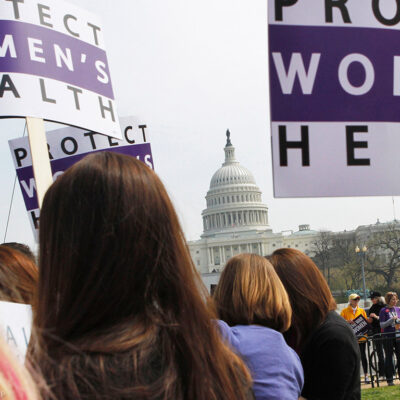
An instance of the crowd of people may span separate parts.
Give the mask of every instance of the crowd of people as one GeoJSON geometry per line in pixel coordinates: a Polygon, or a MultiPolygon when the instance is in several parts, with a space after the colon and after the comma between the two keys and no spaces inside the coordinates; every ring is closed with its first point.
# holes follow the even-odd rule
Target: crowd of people
{"type": "MultiPolygon", "coordinates": [[[[341,316],[351,324],[361,315],[369,324],[370,329],[364,334],[358,335],[358,342],[365,379],[365,383],[370,383],[368,372],[368,364],[366,350],[366,345],[369,334],[373,342],[373,348],[376,350],[378,375],[385,378],[389,386],[394,386],[393,380],[395,375],[393,355],[396,354],[396,360],[400,360],[400,308],[396,306],[399,300],[396,292],[387,292],[384,298],[379,291],[371,291],[370,296],[372,304],[368,311],[368,317],[365,310],[359,307],[360,297],[357,293],[350,294],[348,307],[342,310],[341,316]]],[[[397,362],[398,373],[400,378],[400,362],[397,362]]]]}
{"type": "MultiPolygon", "coordinates": [[[[30,253],[12,243],[0,245],[0,286],[1,300],[31,304],[33,313],[32,333],[24,368],[13,361],[4,343],[0,341],[0,389],[10,400],[123,400],[127,399],[150,400],[243,400],[247,399],[266,400],[353,400],[360,399],[360,363],[363,341],[358,342],[348,321],[363,313],[358,307],[359,296],[351,296],[348,313],[342,318],[336,311],[336,304],[321,272],[309,257],[296,249],[279,249],[267,258],[252,254],[237,254],[227,262],[213,296],[209,295],[192,261],[175,211],[164,187],[157,175],[143,163],[131,157],[109,152],[100,152],[86,157],[62,174],[47,191],[41,208],[38,266],[30,253]]],[[[371,309],[369,319],[394,337],[400,311],[395,305],[396,296],[387,294],[385,307],[371,309]]],[[[398,353],[398,342],[394,338],[390,345],[385,345],[386,361],[390,352],[398,353]]],[[[386,377],[390,382],[390,364],[385,362],[386,377]]]]}

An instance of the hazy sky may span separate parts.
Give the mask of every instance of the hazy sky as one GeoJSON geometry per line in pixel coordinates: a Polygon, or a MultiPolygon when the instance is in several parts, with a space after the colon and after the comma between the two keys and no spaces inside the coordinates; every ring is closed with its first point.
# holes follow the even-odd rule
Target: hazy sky
{"type": "MultiPolygon", "coordinates": [[[[313,229],[330,229],[334,230],[353,229],[358,225],[393,219],[392,197],[361,198],[273,199],[270,145],[267,51],[267,0],[69,0],[74,3],[102,17],[109,61],[120,116],[133,115],[149,127],[156,171],[162,178],[174,202],[188,239],[197,239],[202,231],[201,211],[205,208],[205,197],[213,173],[220,167],[224,157],[225,131],[229,127],[238,160],[254,174],[257,183],[263,193],[263,200],[269,207],[269,220],[273,231],[296,229],[299,224],[309,223],[313,229]]],[[[24,120],[0,120],[0,188],[0,234],[3,241],[15,174],[7,140],[23,135],[24,120]]],[[[20,191],[17,185],[6,241],[20,241],[32,245],[34,241],[20,191]]],[[[400,216],[400,202],[394,199],[400,216]]]]}

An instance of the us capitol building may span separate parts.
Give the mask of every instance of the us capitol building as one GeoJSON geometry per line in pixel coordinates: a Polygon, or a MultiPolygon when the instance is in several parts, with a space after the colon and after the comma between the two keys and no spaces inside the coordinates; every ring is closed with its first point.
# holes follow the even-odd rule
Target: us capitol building
{"type": "Polygon", "coordinates": [[[309,224],[299,225],[299,230],[295,232],[288,232],[274,233],[269,225],[268,218],[268,207],[262,203],[262,194],[251,172],[237,161],[235,155],[235,148],[231,143],[229,129],[225,149],[225,161],[220,168],[216,171],[211,179],[210,186],[206,196],[206,209],[202,211],[203,225],[203,233],[200,240],[189,242],[189,247],[192,258],[204,281],[209,289],[218,281],[220,272],[228,259],[237,254],[244,253],[255,253],[262,256],[270,254],[276,249],[283,247],[289,247],[296,248],[308,254],[312,253],[313,243],[320,233],[310,230],[309,224]]]}

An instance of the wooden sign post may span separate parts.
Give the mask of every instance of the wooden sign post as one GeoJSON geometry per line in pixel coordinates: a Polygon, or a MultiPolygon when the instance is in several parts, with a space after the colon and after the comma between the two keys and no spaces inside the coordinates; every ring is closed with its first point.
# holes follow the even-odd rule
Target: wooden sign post
{"type": "Polygon", "coordinates": [[[39,208],[41,208],[44,196],[47,190],[52,183],[53,182],[49,156],[43,119],[31,117],[26,118],[29,141],[31,152],[33,170],[36,184],[36,189],[38,200],[39,208]]]}

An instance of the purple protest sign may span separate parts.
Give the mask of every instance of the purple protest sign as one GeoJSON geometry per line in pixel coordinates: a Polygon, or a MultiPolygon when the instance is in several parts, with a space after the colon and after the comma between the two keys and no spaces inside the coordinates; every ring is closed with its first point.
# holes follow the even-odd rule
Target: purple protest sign
{"type": "MultiPolygon", "coordinates": [[[[17,175],[20,185],[27,211],[38,208],[38,204],[34,179],[33,171],[32,167],[25,167],[17,170],[17,175]]],[[[143,143],[145,144],[131,145],[107,149],[107,151],[110,151],[128,155],[136,158],[141,161],[145,162],[149,165],[153,165],[150,143],[143,143]]],[[[97,150],[99,151],[94,151],[51,161],[51,167],[53,176],[57,176],[64,171],[87,155],[93,153],[100,152],[106,150],[97,150]]]]}
{"type": "MultiPolygon", "coordinates": [[[[395,88],[394,73],[400,74],[400,68],[395,72],[396,58],[400,53],[400,31],[370,28],[320,27],[271,25],[269,29],[270,47],[270,65],[271,115],[272,121],[369,121],[400,122],[400,94],[394,95],[395,88]],[[351,54],[362,54],[366,63],[374,68],[374,81],[372,87],[363,95],[354,95],[349,93],[341,85],[339,74],[340,64],[351,54]],[[283,93],[282,87],[284,76],[280,80],[273,54],[282,54],[285,72],[294,67],[292,55],[296,53],[301,54],[305,70],[309,71],[312,54],[321,54],[310,94],[304,94],[300,82],[305,83],[305,78],[299,79],[299,73],[293,81],[292,91],[288,94],[283,93]]],[[[366,70],[361,62],[353,62],[348,67],[347,78],[352,87],[361,87],[366,79],[366,70]]]]}
{"type": "Polygon", "coordinates": [[[106,97],[114,99],[107,59],[105,51],[74,37],[31,24],[13,21],[0,21],[0,38],[3,38],[3,49],[6,40],[5,54],[0,63],[0,73],[23,73],[58,80],[99,94],[106,97]]]}
{"type": "Polygon", "coordinates": [[[400,181],[393,180],[393,174],[400,173],[397,150],[400,145],[400,34],[398,28],[400,21],[399,5],[389,2],[366,2],[362,1],[334,2],[296,0],[291,2],[277,1],[268,2],[269,18],[269,58],[272,155],[275,197],[304,197],[400,195],[400,181]]]}
{"type": "MultiPolygon", "coordinates": [[[[123,129],[123,140],[118,140],[107,136],[70,127],[48,132],[47,136],[52,174],[54,180],[68,168],[89,154],[104,151],[110,151],[132,156],[154,169],[154,165],[150,143],[147,140],[146,125],[137,123],[131,116],[120,120],[123,129]]],[[[29,148],[28,138],[25,137],[8,141],[16,169],[17,175],[24,201],[36,239],[40,212],[36,194],[36,188],[29,148]]]]}
{"type": "Polygon", "coordinates": [[[75,6],[59,0],[55,2],[50,0],[32,0],[28,2],[0,1],[0,117],[35,117],[79,127],[118,138],[121,136],[108,62],[104,46],[101,23],[95,16],[75,6]]]}

